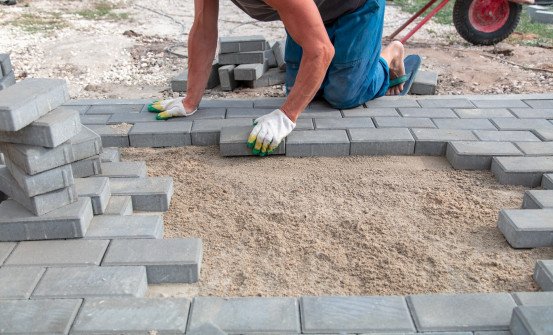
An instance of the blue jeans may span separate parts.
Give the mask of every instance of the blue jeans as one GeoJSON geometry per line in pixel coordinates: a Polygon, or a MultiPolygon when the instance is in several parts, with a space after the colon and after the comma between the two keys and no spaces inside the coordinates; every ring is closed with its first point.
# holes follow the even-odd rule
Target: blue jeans
{"type": "MultiPolygon", "coordinates": [[[[380,57],[385,5],[385,0],[367,0],[364,6],[352,13],[344,15],[331,24],[326,26],[326,30],[335,49],[335,55],[331,63],[319,92],[333,107],[341,109],[353,108],[378,97],[385,95],[389,82],[389,68],[387,62],[380,57]]],[[[287,93],[294,85],[302,56],[302,49],[288,33],[285,50],[286,72],[286,81],[287,93]]]]}

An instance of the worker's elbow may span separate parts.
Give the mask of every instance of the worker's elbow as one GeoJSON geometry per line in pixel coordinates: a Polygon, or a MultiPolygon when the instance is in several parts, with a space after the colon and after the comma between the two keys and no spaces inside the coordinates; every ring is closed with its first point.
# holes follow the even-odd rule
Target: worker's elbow
{"type": "Polygon", "coordinates": [[[319,62],[321,66],[327,67],[329,66],[334,56],[335,52],[334,46],[329,41],[327,42],[321,43],[311,47],[304,50],[304,56],[314,61],[319,62]]]}

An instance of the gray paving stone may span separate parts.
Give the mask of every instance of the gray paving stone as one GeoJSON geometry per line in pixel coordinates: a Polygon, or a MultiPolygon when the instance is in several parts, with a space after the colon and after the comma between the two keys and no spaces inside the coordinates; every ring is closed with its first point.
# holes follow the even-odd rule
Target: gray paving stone
{"type": "MultiPolygon", "coordinates": [[[[522,306],[514,309],[511,321],[510,328],[512,334],[519,335],[527,334],[528,335],[547,335],[553,333],[553,305],[551,306],[522,306]]],[[[551,20],[553,22],[553,16],[551,20]]]]}
{"type": "MultiPolygon", "coordinates": [[[[119,267],[101,266],[87,266],[85,267],[52,267],[47,269],[41,280],[32,295],[32,299],[59,298],[87,298],[91,297],[98,298],[104,297],[108,298],[121,297],[143,297],[147,290],[147,281],[145,268],[141,266],[123,266],[119,267]]],[[[91,239],[90,242],[96,242],[91,239]]]]}
{"type": "Polygon", "coordinates": [[[6,299],[28,299],[45,271],[45,268],[41,267],[2,267],[0,270],[0,301],[6,299]]]}
{"type": "Polygon", "coordinates": [[[119,162],[121,161],[120,157],[121,157],[120,153],[119,148],[103,148],[102,152],[100,156],[101,163],[112,162],[119,162]]]}
{"type": "Polygon", "coordinates": [[[303,112],[300,115],[298,119],[302,119],[313,118],[321,119],[326,118],[341,119],[342,117],[340,110],[334,109],[308,109],[303,112]]]}
{"type": "Polygon", "coordinates": [[[472,108],[476,107],[467,99],[463,98],[453,98],[449,99],[418,99],[418,103],[425,108],[472,108]]]}
{"type": "Polygon", "coordinates": [[[314,131],[301,131],[293,132],[287,137],[286,146],[286,156],[348,156],[350,152],[350,142],[345,130],[316,130],[314,131]]]}
{"type": "Polygon", "coordinates": [[[545,189],[546,190],[553,190],[553,174],[544,174],[542,178],[542,180],[541,187],[545,189]]]}
{"type": "Polygon", "coordinates": [[[510,295],[506,293],[477,293],[475,294],[439,294],[415,295],[407,297],[407,302],[409,306],[418,331],[421,332],[430,331],[434,332],[441,331],[467,331],[490,330],[508,330],[512,310],[516,305],[514,301],[510,295]]]}
{"type": "Polygon", "coordinates": [[[436,88],[438,79],[438,75],[436,72],[428,71],[418,71],[414,79],[413,83],[409,92],[416,95],[434,95],[436,92],[436,88]]]}
{"type": "Polygon", "coordinates": [[[205,99],[200,102],[199,107],[202,108],[229,108],[233,107],[240,108],[254,108],[253,100],[240,99],[223,99],[219,100],[213,99],[214,100],[205,99]]]}
{"type": "MultiPolygon", "coordinates": [[[[474,335],[512,335],[510,331],[476,331],[478,332],[474,332],[474,335]]],[[[435,335],[439,335],[442,333],[432,333],[435,335]]]]}
{"type": "MultiPolygon", "coordinates": [[[[252,156],[252,149],[247,147],[247,140],[252,130],[252,126],[247,126],[243,127],[223,127],[221,131],[219,148],[221,156],[252,156]]],[[[285,140],[283,140],[277,149],[273,151],[270,155],[285,155],[285,140]]]]}
{"type": "Polygon", "coordinates": [[[398,108],[400,114],[404,117],[432,118],[458,118],[458,116],[454,113],[452,109],[448,108],[398,108]]]}
{"type": "Polygon", "coordinates": [[[131,298],[97,299],[92,298],[85,301],[71,331],[72,334],[133,334],[184,334],[186,330],[190,301],[184,298],[169,298],[161,299],[131,298]]]}
{"type": "Polygon", "coordinates": [[[202,260],[202,240],[194,238],[187,239],[141,239],[113,240],[102,263],[103,266],[124,266],[145,265],[148,277],[148,283],[152,284],[173,283],[193,283],[199,281],[200,271],[202,260]]]}
{"type": "Polygon", "coordinates": [[[498,130],[528,130],[530,131],[540,129],[553,129],[553,125],[548,121],[544,119],[526,119],[504,118],[494,118],[490,120],[496,125],[498,130]]]}
{"type": "Polygon", "coordinates": [[[86,112],[91,106],[89,105],[62,105],[58,107],[55,109],[60,110],[72,110],[76,111],[80,114],[81,120],[81,124],[82,122],[82,118],[86,112]]]}
{"type": "MultiPolygon", "coordinates": [[[[174,92],[187,92],[188,73],[188,69],[176,75],[176,76],[171,79],[171,90],[174,92]]],[[[212,89],[216,87],[220,84],[218,72],[220,65],[217,59],[212,63],[212,68],[206,85],[206,89],[212,89]]]]}
{"type": "Polygon", "coordinates": [[[228,108],[227,111],[226,117],[227,119],[238,118],[246,118],[255,119],[271,112],[271,111],[265,108],[228,108]]]}
{"type": "Polygon", "coordinates": [[[0,53],[0,73],[4,74],[2,75],[4,76],[9,73],[13,71],[12,63],[11,62],[10,55],[6,53],[2,53],[1,55],[0,53]]]}
{"type": "Polygon", "coordinates": [[[192,331],[191,331],[186,334],[191,335],[227,335],[227,333],[221,330],[221,329],[210,322],[206,323],[205,323],[192,331]]]}
{"type": "Polygon", "coordinates": [[[102,168],[100,156],[98,155],[88,158],[76,161],[70,164],[73,171],[74,178],[84,178],[102,174],[102,168]]]}
{"type": "Polygon", "coordinates": [[[314,124],[313,119],[309,118],[301,118],[297,120],[296,121],[296,126],[294,130],[295,131],[310,130],[314,130],[314,124]]]}
{"type": "Polygon", "coordinates": [[[111,194],[117,196],[131,196],[133,209],[139,211],[144,211],[163,212],[168,210],[173,192],[173,182],[171,177],[148,177],[146,178],[119,178],[110,180],[111,194]]]}
{"type": "Polygon", "coordinates": [[[232,53],[220,54],[219,57],[219,63],[223,65],[233,65],[246,64],[263,63],[267,62],[272,53],[272,50],[265,50],[263,51],[253,51],[232,53]]]}
{"type": "Polygon", "coordinates": [[[234,77],[234,70],[236,66],[234,65],[224,65],[226,66],[221,66],[218,70],[219,78],[221,85],[221,89],[224,91],[230,91],[234,90],[237,86],[237,83],[234,77]]]}
{"type": "Polygon", "coordinates": [[[498,130],[488,119],[432,119],[438,128],[443,129],[453,129],[476,130],[498,130]]]}
{"type": "Polygon", "coordinates": [[[326,100],[317,99],[310,102],[310,103],[305,111],[306,112],[308,112],[312,110],[317,111],[339,111],[339,109],[335,108],[329,104],[326,100]]]}
{"type": "Polygon", "coordinates": [[[272,47],[273,53],[274,53],[278,68],[282,71],[286,69],[286,65],[284,56],[285,52],[285,41],[276,41],[272,47]]]}
{"type": "Polygon", "coordinates": [[[234,74],[235,80],[242,81],[252,81],[260,78],[263,74],[268,68],[268,64],[266,61],[265,63],[249,64],[242,64],[238,66],[234,69],[234,74]]]}
{"type": "Polygon", "coordinates": [[[152,98],[147,98],[145,99],[83,99],[71,100],[65,103],[64,102],[64,106],[81,106],[85,105],[92,106],[119,105],[130,105],[137,104],[142,105],[151,103],[155,100],[152,98]]]}
{"type": "Polygon", "coordinates": [[[521,100],[515,99],[509,99],[499,98],[497,99],[489,100],[473,99],[471,100],[474,105],[479,108],[526,108],[529,106],[521,100]]]}
{"type": "Polygon", "coordinates": [[[22,81],[5,89],[0,92],[0,131],[18,131],[65,102],[70,98],[65,80],[51,79],[38,79],[30,78],[22,81]]]}
{"type": "MultiPolygon", "coordinates": [[[[115,113],[117,114],[112,114],[109,118],[107,122],[102,124],[107,124],[111,125],[123,123],[131,124],[144,123],[142,122],[152,123],[156,122],[156,113],[115,113]]],[[[103,114],[99,116],[104,116],[103,114]]]]}
{"type": "Polygon", "coordinates": [[[89,198],[91,202],[94,215],[99,215],[104,213],[106,209],[111,196],[109,178],[103,177],[96,178],[77,178],[75,181],[75,185],[77,193],[79,197],[84,197],[89,198]]]}
{"type": "Polygon", "coordinates": [[[280,97],[282,98],[265,98],[257,99],[253,100],[254,106],[253,105],[254,108],[275,109],[279,108],[285,103],[286,99],[285,97],[280,97]]]}
{"type": "Polygon", "coordinates": [[[553,292],[517,292],[512,294],[513,298],[518,305],[529,306],[553,306],[553,292]]]}
{"type": "Polygon", "coordinates": [[[0,242],[0,265],[2,265],[4,261],[9,255],[12,252],[16,245],[16,243],[10,242],[0,242]]]}
{"type": "Polygon", "coordinates": [[[3,266],[80,266],[99,265],[109,244],[109,240],[62,240],[40,241],[25,241],[19,243],[5,262],[3,266]]]}
{"type": "Polygon", "coordinates": [[[406,298],[393,296],[383,297],[372,296],[374,297],[300,297],[302,327],[303,333],[340,333],[385,332],[414,332],[415,330],[405,299],[406,298]]]}
{"type": "Polygon", "coordinates": [[[525,103],[531,107],[535,109],[546,108],[553,108],[553,99],[538,99],[534,100],[530,99],[528,100],[524,100],[525,103]]]}
{"type": "Polygon", "coordinates": [[[553,129],[536,129],[532,131],[534,132],[533,133],[542,140],[545,141],[553,141],[553,129]]]}
{"type": "Polygon", "coordinates": [[[128,215],[124,216],[112,215],[102,215],[94,216],[85,237],[88,239],[124,239],[128,238],[135,239],[161,239],[163,236],[163,219],[162,215],[157,214],[155,215],[128,215]]]}
{"type": "MultiPolygon", "coordinates": [[[[199,108],[197,112],[192,115],[184,117],[177,117],[171,118],[165,121],[165,123],[184,122],[190,123],[195,120],[202,119],[224,119],[226,115],[226,108],[199,108]]],[[[164,123],[158,121],[156,123],[164,123]]]]}
{"type": "Polygon", "coordinates": [[[473,130],[474,134],[478,137],[479,140],[486,141],[512,142],[524,142],[528,141],[531,142],[533,141],[540,142],[540,139],[535,136],[532,132],[528,131],[497,131],[477,130],[473,130]]]}
{"type": "Polygon", "coordinates": [[[270,86],[282,84],[285,82],[285,72],[280,71],[278,68],[270,68],[259,78],[253,81],[243,81],[244,86],[251,88],[269,87],[270,86]]]}
{"type": "Polygon", "coordinates": [[[538,187],[541,183],[543,174],[548,173],[553,173],[553,157],[539,157],[527,156],[525,157],[496,157],[493,159],[491,168],[492,172],[496,178],[501,184],[516,185],[520,185],[532,187],[538,187]]]}
{"type": "Polygon", "coordinates": [[[553,156],[553,142],[515,142],[516,146],[527,156],[553,156]]]}
{"type": "MultiPolygon", "coordinates": [[[[394,108],[403,107],[420,107],[419,103],[414,99],[409,98],[387,97],[383,97],[368,101],[364,104],[369,108],[375,108],[390,107],[394,108]]],[[[422,106],[425,107],[436,107],[434,106],[422,106]]]]}
{"type": "Polygon", "coordinates": [[[534,279],[538,284],[540,288],[544,291],[553,291],[553,260],[538,260],[535,267],[534,272],[534,279]]]}
{"type": "Polygon", "coordinates": [[[135,124],[129,133],[130,146],[135,147],[163,147],[184,146],[191,145],[191,137],[192,121],[188,122],[161,122],[148,122],[135,124]]]}
{"type": "Polygon", "coordinates": [[[514,248],[531,248],[553,246],[553,209],[504,209],[499,212],[498,227],[503,234],[510,245],[514,248]]]}
{"type": "Polygon", "coordinates": [[[502,118],[506,117],[511,118],[515,117],[508,109],[504,108],[494,108],[490,109],[454,109],[455,113],[461,118],[466,119],[466,118],[471,119],[482,118],[486,119],[495,118],[502,118]]]}
{"type": "Polygon", "coordinates": [[[132,200],[132,196],[111,196],[108,202],[108,204],[104,212],[104,215],[130,215],[133,213],[132,200]]]}
{"type": "Polygon", "coordinates": [[[536,108],[538,109],[530,108],[511,108],[511,110],[516,117],[523,119],[537,118],[538,119],[553,119],[553,107],[549,107],[551,108],[536,108]]]}
{"type": "Polygon", "coordinates": [[[427,118],[414,118],[392,117],[375,117],[374,121],[377,128],[436,128],[435,124],[433,123],[431,119],[427,118]]]}
{"type": "MultiPolygon", "coordinates": [[[[10,199],[0,203],[0,210],[3,214],[0,218],[0,241],[15,241],[38,240],[69,238],[78,238],[83,237],[93,216],[90,200],[86,199],[80,199],[76,202],[52,211],[42,216],[36,216],[21,205],[10,199]]],[[[1,251],[0,253],[0,264],[2,259],[1,251]]]]}
{"type": "Polygon", "coordinates": [[[469,130],[443,129],[424,129],[426,128],[418,129],[416,128],[411,130],[416,143],[415,144],[415,154],[420,155],[427,155],[444,156],[446,153],[447,143],[451,141],[476,141],[477,139],[475,135],[469,130]]]}
{"type": "Polygon", "coordinates": [[[250,36],[222,36],[219,40],[220,44],[220,48],[219,52],[222,54],[229,53],[245,52],[254,51],[262,51],[267,49],[267,43],[265,37],[258,35],[252,35],[250,36]]]}
{"type": "Polygon", "coordinates": [[[109,104],[105,105],[92,105],[86,113],[86,115],[101,114],[105,114],[128,113],[139,113],[145,105],[143,104],[109,104]]]}
{"type": "Polygon", "coordinates": [[[356,117],[399,117],[399,114],[395,108],[385,108],[387,107],[379,108],[370,108],[358,107],[358,108],[342,110],[343,118],[356,117]]]}
{"type": "MultiPolygon", "coordinates": [[[[106,125],[110,119],[114,114],[95,114],[91,115],[82,115],[80,116],[80,120],[83,125],[106,125]]],[[[123,117],[127,115],[126,113],[120,113],[123,117]]],[[[133,116],[137,113],[132,113],[133,116]]],[[[130,112],[129,115],[131,114],[130,112]]]]}
{"type": "Polygon", "coordinates": [[[69,331],[82,303],[82,299],[49,299],[47,300],[10,300],[0,302],[0,333],[7,334],[68,334],[69,331]]]}
{"type": "Polygon", "coordinates": [[[415,141],[409,130],[405,128],[372,129],[368,128],[366,129],[349,129],[348,131],[351,143],[350,155],[410,155],[414,153],[415,141]]]}
{"type": "Polygon", "coordinates": [[[13,71],[4,76],[5,77],[0,77],[0,90],[6,89],[7,88],[16,84],[16,81],[14,72],[13,71]]]}
{"type": "Polygon", "coordinates": [[[518,156],[522,155],[515,145],[509,142],[494,142],[472,141],[453,141],[448,143],[446,154],[447,159],[453,168],[460,170],[488,170],[491,168],[492,158],[499,156],[518,156]]]}
{"type": "Polygon", "coordinates": [[[374,128],[374,125],[370,117],[360,117],[356,118],[314,118],[315,129],[319,130],[332,129],[343,129],[366,128],[374,128]]]}
{"type": "Polygon", "coordinates": [[[233,298],[205,297],[196,297],[192,304],[189,321],[188,332],[193,332],[206,323],[211,323],[228,333],[235,334],[275,333],[286,334],[297,334],[301,332],[300,327],[300,321],[298,303],[296,298],[265,298],[255,297],[233,298]]]}
{"type": "Polygon", "coordinates": [[[553,190],[527,190],[524,195],[523,201],[522,208],[527,209],[553,208],[553,190]]]}
{"type": "Polygon", "coordinates": [[[120,128],[116,128],[115,126],[103,125],[90,125],[89,128],[96,133],[101,136],[102,142],[103,147],[129,147],[129,140],[128,133],[130,129],[120,128]]]}
{"type": "Polygon", "coordinates": [[[235,118],[231,119],[227,119],[221,120],[217,119],[195,120],[192,126],[191,135],[192,141],[192,145],[198,145],[202,146],[209,145],[218,145],[220,141],[220,132],[223,127],[240,126],[252,126],[253,122],[252,118],[235,118]]]}
{"type": "Polygon", "coordinates": [[[121,162],[113,162],[101,163],[101,168],[102,172],[99,176],[103,177],[116,178],[142,178],[147,176],[147,167],[145,162],[141,161],[123,161],[121,162]]]}

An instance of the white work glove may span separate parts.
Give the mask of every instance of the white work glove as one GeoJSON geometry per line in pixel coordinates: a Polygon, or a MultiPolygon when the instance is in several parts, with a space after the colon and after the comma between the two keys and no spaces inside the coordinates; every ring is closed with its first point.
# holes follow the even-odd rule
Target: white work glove
{"type": "Polygon", "coordinates": [[[253,155],[265,156],[273,152],[279,145],[284,138],[289,135],[296,126],[279,108],[274,111],[259,118],[254,121],[255,126],[249,136],[247,146],[252,149],[253,155]]]}
{"type": "Polygon", "coordinates": [[[157,120],[166,120],[173,117],[186,116],[191,116],[197,111],[197,107],[194,111],[186,111],[183,104],[184,98],[176,98],[173,99],[158,100],[148,105],[148,112],[159,113],[156,117],[157,120]]]}

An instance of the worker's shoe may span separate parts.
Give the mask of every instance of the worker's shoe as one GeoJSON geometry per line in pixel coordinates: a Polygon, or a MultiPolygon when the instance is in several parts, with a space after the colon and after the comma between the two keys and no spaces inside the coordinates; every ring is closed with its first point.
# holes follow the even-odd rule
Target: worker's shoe
{"type": "Polygon", "coordinates": [[[198,110],[190,111],[186,111],[186,110],[183,104],[183,98],[175,98],[177,99],[172,99],[158,100],[148,105],[148,111],[154,113],[159,113],[156,117],[157,120],[166,120],[170,118],[175,117],[189,116],[194,114],[198,110]]]}

